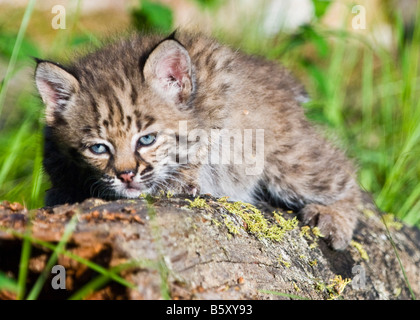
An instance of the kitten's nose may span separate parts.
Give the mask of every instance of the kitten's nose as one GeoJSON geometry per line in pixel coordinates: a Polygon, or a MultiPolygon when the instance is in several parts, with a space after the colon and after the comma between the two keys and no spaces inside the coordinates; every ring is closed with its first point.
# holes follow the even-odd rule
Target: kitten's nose
{"type": "Polygon", "coordinates": [[[117,175],[118,177],[122,182],[129,183],[133,181],[133,176],[134,178],[135,174],[133,171],[129,170],[130,171],[124,171],[120,173],[117,175]]]}

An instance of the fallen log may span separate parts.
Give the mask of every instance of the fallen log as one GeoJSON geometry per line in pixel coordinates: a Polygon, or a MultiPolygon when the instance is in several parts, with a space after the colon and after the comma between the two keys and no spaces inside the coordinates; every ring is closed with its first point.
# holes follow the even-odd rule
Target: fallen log
{"type": "MultiPolygon", "coordinates": [[[[44,270],[47,276],[37,299],[62,299],[73,298],[96,299],[409,299],[420,296],[420,233],[418,229],[406,226],[394,220],[392,216],[382,216],[370,209],[365,209],[350,246],[343,251],[332,251],[317,230],[302,225],[293,213],[267,207],[257,208],[240,202],[232,203],[225,199],[172,197],[168,194],[160,197],[109,202],[97,199],[88,199],[82,203],[28,211],[21,204],[4,202],[0,206],[0,272],[10,279],[18,279],[22,247],[25,238],[30,241],[32,250],[27,268],[26,290],[28,294],[44,270]],[[57,270],[62,271],[65,277],[61,284],[56,277],[61,276],[57,270]],[[62,250],[57,249],[66,232],[69,239],[61,242],[62,250]],[[58,259],[49,261],[55,248],[58,259]],[[62,267],[53,272],[51,263],[62,267]],[[70,221],[74,228],[69,230],[70,221]]],[[[18,293],[0,287],[0,299],[15,299],[18,293]]]]}

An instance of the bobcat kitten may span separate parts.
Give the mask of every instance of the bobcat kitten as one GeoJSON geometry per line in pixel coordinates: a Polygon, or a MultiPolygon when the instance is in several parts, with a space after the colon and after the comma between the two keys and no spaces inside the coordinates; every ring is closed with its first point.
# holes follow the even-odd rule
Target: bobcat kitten
{"type": "Polygon", "coordinates": [[[51,62],[38,60],[35,76],[37,88],[46,107],[46,120],[44,166],[52,181],[52,188],[47,191],[46,204],[50,206],[65,203],[79,202],[89,197],[100,197],[105,199],[136,198],[142,193],[155,193],[161,190],[171,190],[177,193],[209,193],[217,197],[228,196],[232,199],[254,203],[263,199],[301,211],[304,222],[319,227],[335,249],[344,249],[350,241],[357,221],[361,192],[355,180],[355,170],[342,152],[324,139],[305,118],[300,102],[304,99],[304,91],[288,72],[275,63],[243,54],[204,36],[180,33],[166,38],[156,35],[134,35],[129,38],[115,42],[66,66],[51,62]]]}

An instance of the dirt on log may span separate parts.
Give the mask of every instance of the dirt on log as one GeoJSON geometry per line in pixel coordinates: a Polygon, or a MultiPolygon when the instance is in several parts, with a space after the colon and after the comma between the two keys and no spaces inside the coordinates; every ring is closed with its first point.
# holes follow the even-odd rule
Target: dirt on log
{"type": "MultiPolygon", "coordinates": [[[[294,213],[266,208],[260,211],[251,206],[208,197],[190,199],[165,196],[157,198],[108,202],[92,198],[80,204],[66,205],[29,211],[19,204],[0,203],[0,273],[17,280],[24,234],[28,234],[32,244],[28,272],[26,293],[30,290],[48,264],[53,248],[60,242],[70,221],[76,224],[54,264],[63,266],[65,271],[65,289],[53,289],[51,283],[55,275],[48,270],[48,276],[38,299],[65,299],[72,296],[88,299],[343,299],[409,299],[420,296],[420,231],[400,224],[390,216],[384,217],[367,209],[361,217],[351,245],[345,251],[332,251],[315,229],[309,229],[296,220],[294,213]],[[82,291],[94,278],[96,283],[91,290],[82,291]],[[101,276],[101,270],[112,270],[112,275],[101,276]],[[87,266],[86,260],[95,264],[87,266]]],[[[15,299],[16,293],[0,288],[0,299],[15,299]]]]}

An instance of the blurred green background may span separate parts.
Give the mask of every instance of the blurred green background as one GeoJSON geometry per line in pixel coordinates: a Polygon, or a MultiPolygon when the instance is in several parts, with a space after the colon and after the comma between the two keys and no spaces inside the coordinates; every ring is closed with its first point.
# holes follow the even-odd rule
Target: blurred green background
{"type": "Polygon", "coordinates": [[[124,35],[134,29],[170,33],[176,28],[195,30],[212,35],[224,42],[252,54],[256,54],[284,64],[304,83],[312,99],[305,106],[308,117],[323,127],[328,135],[353,158],[359,168],[359,183],[371,193],[377,204],[383,211],[392,213],[412,225],[420,226],[420,87],[419,76],[420,38],[419,11],[416,0],[367,0],[355,2],[344,0],[279,0],[253,1],[247,0],[101,1],[14,1],[0,0],[0,164],[0,200],[18,201],[30,208],[41,207],[48,181],[42,169],[42,143],[43,109],[35,90],[33,75],[35,64],[32,57],[46,58],[63,62],[70,60],[75,53],[97,45],[109,36],[124,35]],[[52,8],[58,4],[65,8],[65,17],[58,21],[65,29],[53,29],[52,22],[58,13],[52,13],[52,8]]]}

